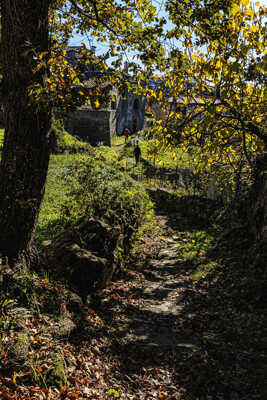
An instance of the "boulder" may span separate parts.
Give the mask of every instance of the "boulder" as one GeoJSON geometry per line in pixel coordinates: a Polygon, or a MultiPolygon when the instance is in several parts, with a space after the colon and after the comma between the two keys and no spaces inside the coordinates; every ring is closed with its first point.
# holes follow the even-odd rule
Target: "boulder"
{"type": "Polygon", "coordinates": [[[116,264],[114,255],[120,235],[118,230],[112,228],[107,224],[101,221],[92,219],[84,219],[79,225],[73,228],[66,230],[53,241],[45,247],[45,263],[51,272],[55,277],[68,283],[84,301],[88,295],[104,287],[111,278],[116,269],[116,264]]]}
{"type": "Polygon", "coordinates": [[[9,359],[13,361],[14,364],[18,363],[18,365],[26,361],[28,357],[29,349],[30,345],[29,338],[27,332],[19,332],[17,337],[13,344],[10,348],[8,354],[9,359]]]}
{"type": "Polygon", "coordinates": [[[76,330],[76,326],[72,319],[68,317],[64,317],[61,319],[55,324],[54,329],[54,336],[60,339],[68,339],[71,334],[76,330]]]}

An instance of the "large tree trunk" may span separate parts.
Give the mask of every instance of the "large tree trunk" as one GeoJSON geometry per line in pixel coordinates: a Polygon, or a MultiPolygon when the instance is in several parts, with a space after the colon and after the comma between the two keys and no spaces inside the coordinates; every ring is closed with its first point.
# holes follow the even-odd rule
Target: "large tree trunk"
{"type": "Polygon", "coordinates": [[[51,114],[49,105],[43,102],[30,104],[29,87],[37,82],[43,84],[44,69],[34,73],[34,69],[37,63],[36,54],[48,51],[49,45],[48,20],[48,8],[50,0],[2,0],[2,46],[3,82],[3,95],[5,134],[0,171],[0,253],[8,257],[10,261],[29,254],[44,192],[49,160],[49,135],[51,120],[51,114]]]}

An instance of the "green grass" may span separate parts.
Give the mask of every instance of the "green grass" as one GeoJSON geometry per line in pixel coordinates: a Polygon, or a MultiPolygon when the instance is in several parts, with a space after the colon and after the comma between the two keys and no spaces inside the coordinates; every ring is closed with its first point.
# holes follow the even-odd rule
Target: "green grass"
{"type": "Polygon", "coordinates": [[[213,248],[214,242],[214,233],[208,230],[195,230],[191,235],[187,242],[179,247],[181,258],[184,262],[188,262],[194,267],[194,271],[191,275],[191,279],[198,280],[205,277],[212,269],[217,267],[218,263],[212,258],[209,255],[213,248]]]}
{"type": "Polygon", "coordinates": [[[161,166],[167,168],[192,168],[192,158],[189,154],[182,152],[179,148],[175,148],[171,150],[166,149],[159,151],[155,151],[155,157],[153,154],[153,149],[155,149],[155,140],[145,140],[141,139],[139,135],[133,135],[126,143],[124,137],[113,137],[111,140],[111,144],[113,148],[119,147],[125,157],[134,159],[133,149],[138,141],[141,151],[141,157],[149,161],[153,164],[157,166],[161,166]],[[152,151],[152,155],[148,154],[152,151]],[[175,153],[175,159],[173,156],[175,153]]]}
{"type": "MultiPolygon", "coordinates": [[[[79,156],[79,154],[59,154],[51,156],[47,179],[44,199],[42,205],[35,236],[36,243],[39,243],[45,240],[53,238],[65,228],[66,222],[62,215],[62,207],[67,199],[67,183],[62,177],[67,168],[71,166],[79,156]]],[[[112,137],[112,147],[105,146],[101,146],[95,149],[97,153],[102,155],[107,161],[117,163],[119,156],[121,158],[120,163],[122,167],[126,159],[125,157],[130,158],[130,165],[134,165],[133,149],[134,141],[132,146],[127,145],[129,148],[122,157],[119,151],[124,145],[125,141],[125,137],[112,137]]],[[[161,151],[156,159],[156,164],[160,166],[160,161],[163,161],[161,165],[174,168],[188,166],[189,162],[189,156],[181,154],[181,160],[177,161],[173,160],[172,152],[168,151],[161,151]]],[[[147,150],[152,141],[140,141],[140,145],[143,157],[147,159],[147,150]]],[[[138,174],[142,181],[142,167],[141,164],[136,168],[132,171],[138,174]]],[[[3,144],[4,130],[0,129],[0,150],[3,144]]],[[[74,145],[77,149],[77,140],[71,141],[71,138],[67,138],[68,145],[74,145]]],[[[124,168],[127,169],[127,164],[124,168]]]]}
{"type": "Polygon", "coordinates": [[[111,139],[111,144],[112,148],[114,146],[120,146],[124,145],[125,141],[125,137],[123,136],[112,136],[111,139]]]}
{"type": "MultiPolygon", "coordinates": [[[[142,154],[142,157],[148,160],[156,165],[161,166],[168,168],[188,168],[192,166],[192,158],[187,154],[183,152],[178,148],[171,150],[165,150],[161,151],[154,157],[149,156],[149,147],[153,146],[153,140],[144,141],[140,142],[140,146],[142,154]],[[174,151],[177,156],[176,161],[173,157],[174,151]]],[[[116,148],[125,145],[125,139],[122,135],[121,137],[115,136],[111,138],[111,149],[105,146],[101,146],[101,152],[106,155],[108,159],[113,157],[116,158],[116,148]]],[[[84,144],[66,133],[64,136],[64,140],[69,148],[74,147],[79,151],[80,146],[82,148],[84,144]]],[[[4,137],[4,129],[0,129],[0,150],[2,149],[4,137]]],[[[133,145],[129,155],[132,151],[134,146],[133,145]]]]}
{"type": "Polygon", "coordinates": [[[66,192],[67,194],[67,187],[66,182],[62,179],[62,175],[73,162],[78,155],[74,154],[62,154],[58,155],[52,155],[50,161],[47,179],[46,183],[45,194],[40,213],[35,237],[36,242],[39,243],[45,240],[50,239],[63,230],[65,226],[66,221],[62,218],[61,209],[64,203],[67,199],[66,192]]]}
{"type": "Polygon", "coordinates": [[[0,152],[2,150],[4,139],[4,129],[0,129],[0,152]]]}
{"type": "MultiPolygon", "coordinates": [[[[67,222],[62,215],[62,208],[67,199],[67,192],[68,186],[64,178],[64,173],[68,174],[68,168],[71,167],[80,156],[79,154],[60,154],[56,155],[52,155],[50,159],[48,174],[46,183],[45,194],[38,221],[37,230],[36,229],[35,239],[37,243],[53,238],[62,231],[63,231],[66,226],[67,222]]],[[[109,162],[117,162],[118,154],[115,149],[105,146],[101,146],[95,149],[96,153],[104,157],[109,162]]]]}
{"type": "MultiPolygon", "coordinates": [[[[52,155],[50,159],[48,174],[46,183],[45,194],[40,213],[35,238],[36,242],[39,243],[45,240],[52,238],[63,230],[67,222],[63,219],[61,211],[63,205],[67,199],[66,195],[67,189],[67,185],[62,176],[69,166],[71,166],[79,156],[79,154],[58,154],[56,155],[52,155]]],[[[118,158],[118,153],[115,148],[111,148],[106,146],[101,146],[96,149],[97,153],[102,155],[108,162],[116,162],[118,158]]],[[[64,138],[69,147],[74,146],[79,152],[79,142],[74,138],[67,134],[66,134],[64,138]]],[[[4,129],[0,129],[0,152],[2,148],[4,137],[4,129]]]]}

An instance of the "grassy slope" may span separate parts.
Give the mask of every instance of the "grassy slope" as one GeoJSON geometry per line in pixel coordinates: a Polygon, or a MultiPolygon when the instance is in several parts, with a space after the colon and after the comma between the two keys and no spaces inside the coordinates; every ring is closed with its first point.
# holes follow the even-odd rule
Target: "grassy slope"
{"type": "MultiPolygon", "coordinates": [[[[45,194],[39,218],[35,237],[37,242],[44,240],[50,239],[64,229],[65,220],[62,217],[61,209],[67,198],[67,192],[68,186],[66,182],[62,177],[67,171],[79,156],[79,154],[60,154],[58,155],[52,155],[50,161],[45,194]]],[[[110,147],[101,146],[96,150],[109,161],[115,160],[117,158],[115,150],[108,148],[110,147]]]]}
{"type": "MultiPolygon", "coordinates": [[[[67,189],[66,182],[60,178],[68,166],[71,166],[74,161],[78,156],[77,154],[60,154],[58,155],[52,155],[50,162],[46,186],[46,191],[39,218],[36,234],[36,241],[39,242],[51,238],[60,232],[64,227],[64,220],[62,219],[61,210],[62,206],[66,200],[66,193],[67,189]]],[[[178,155],[180,159],[176,160],[173,159],[171,151],[162,151],[157,156],[155,160],[155,164],[170,168],[183,167],[188,167],[190,164],[190,157],[178,152],[178,155]]],[[[112,148],[102,146],[98,148],[101,153],[106,159],[111,160],[116,159],[125,142],[125,137],[112,137],[112,148]]],[[[143,157],[152,161],[148,154],[148,148],[152,141],[142,141],[140,145],[143,157]]],[[[4,130],[0,129],[0,151],[3,143],[4,130]]],[[[127,157],[131,155],[133,164],[133,146],[127,150],[127,157]]],[[[77,149],[77,140],[73,144],[68,140],[67,146],[74,145],[77,149]]]]}
{"type": "MultiPolygon", "coordinates": [[[[61,214],[61,209],[66,199],[67,186],[65,181],[61,179],[62,174],[67,167],[71,166],[74,161],[78,156],[77,154],[60,154],[56,155],[52,155],[50,162],[46,186],[46,191],[39,218],[36,233],[36,241],[40,242],[43,240],[49,239],[59,233],[64,227],[64,220],[61,214]]],[[[159,152],[155,160],[148,155],[148,149],[153,143],[153,141],[142,141],[140,145],[143,157],[158,165],[170,168],[185,168],[190,166],[190,156],[183,154],[177,149],[178,159],[174,160],[172,155],[173,151],[166,150],[159,152]]],[[[112,161],[116,159],[121,151],[125,142],[125,137],[112,137],[112,148],[102,146],[98,148],[99,152],[107,159],[112,161]]],[[[127,149],[125,155],[134,165],[133,151],[135,140],[133,140],[133,145],[127,149]]],[[[72,146],[77,147],[77,139],[73,143],[69,140],[65,143],[68,148],[72,146]]],[[[0,150],[3,142],[4,130],[0,129],[0,150]]]]}

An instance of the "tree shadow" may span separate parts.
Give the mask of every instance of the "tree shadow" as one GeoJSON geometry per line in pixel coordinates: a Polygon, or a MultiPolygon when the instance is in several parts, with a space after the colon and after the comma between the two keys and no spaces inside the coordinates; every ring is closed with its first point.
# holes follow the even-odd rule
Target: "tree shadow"
{"type": "Polygon", "coordinates": [[[221,203],[217,201],[211,200],[201,196],[196,195],[180,196],[175,193],[169,192],[166,190],[154,190],[148,192],[155,206],[156,213],[160,214],[161,213],[168,216],[168,225],[175,230],[183,230],[191,232],[192,230],[203,229],[207,229],[210,225],[210,218],[213,213],[221,207],[221,203]]]}
{"type": "MultiPolygon", "coordinates": [[[[127,293],[128,298],[134,299],[132,303],[125,304],[123,300],[118,299],[111,303],[105,303],[105,308],[99,311],[106,324],[112,324],[113,334],[105,351],[119,360],[120,373],[132,377],[132,388],[134,392],[136,376],[144,377],[144,369],[161,368],[171,371],[172,384],[178,390],[182,389],[192,399],[220,398],[225,399],[237,398],[248,399],[257,394],[262,396],[267,388],[264,376],[266,372],[266,354],[258,347],[253,339],[253,329],[239,310],[233,310],[224,298],[228,296],[227,291],[220,289],[220,279],[214,287],[195,290],[194,285],[186,285],[182,294],[174,304],[177,308],[176,312],[172,310],[164,309],[164,303],[171,291],[165,286],[147,292],[147,288],[133,289],[127,293]],[[126,317],[127,321],[111,318],[114,314],[114,305],[121,310],[126,317]],[[157,307],[148,302],[146,308],[144,304],[149,301],[162,303],[157,307]]],[[[174,394],[170,389],[169,396],[174,394]]],[[[177,290],[174,283],[173,291],[177,290]]]]}

